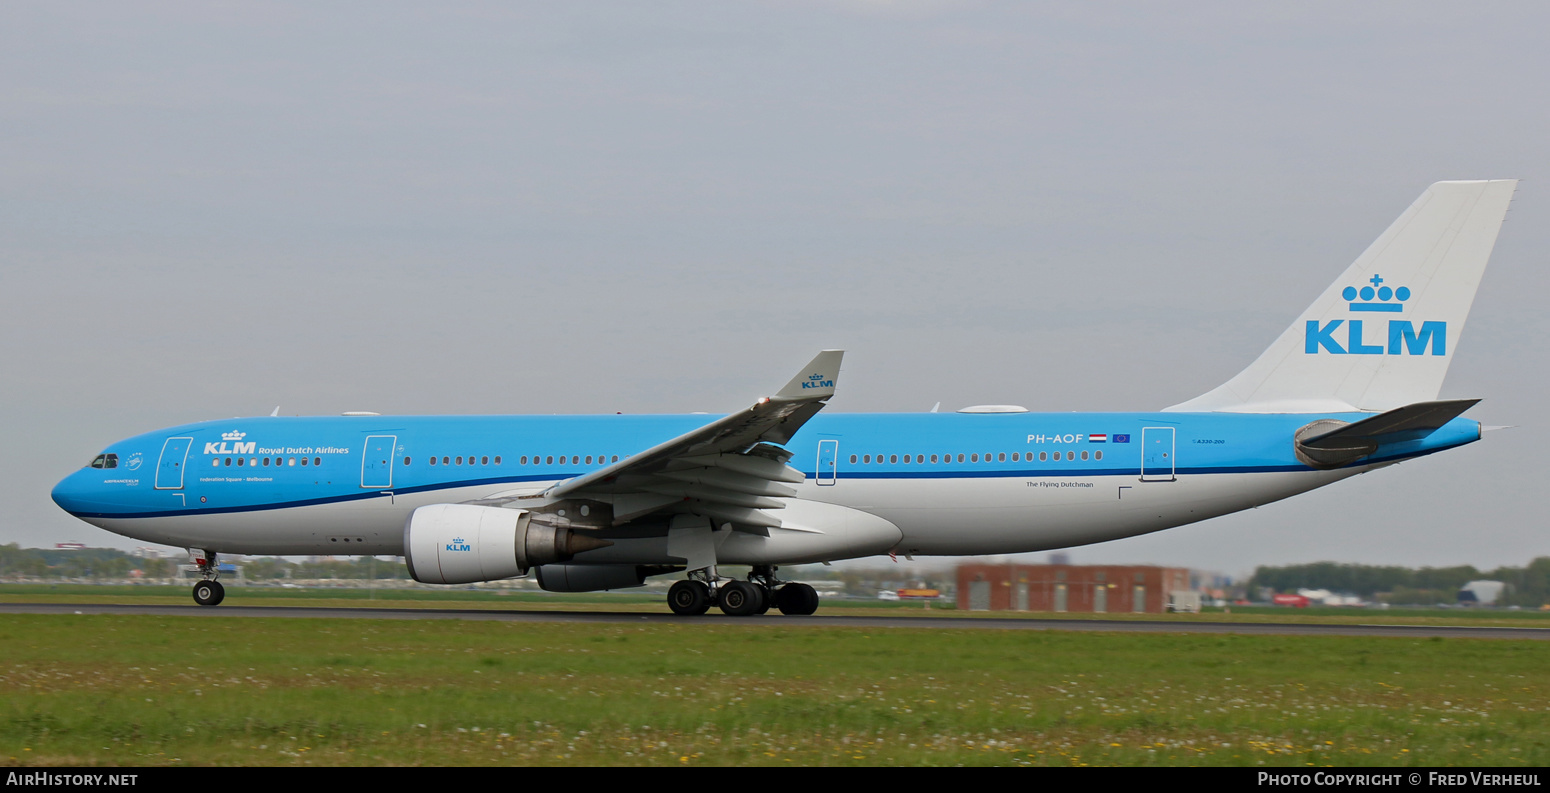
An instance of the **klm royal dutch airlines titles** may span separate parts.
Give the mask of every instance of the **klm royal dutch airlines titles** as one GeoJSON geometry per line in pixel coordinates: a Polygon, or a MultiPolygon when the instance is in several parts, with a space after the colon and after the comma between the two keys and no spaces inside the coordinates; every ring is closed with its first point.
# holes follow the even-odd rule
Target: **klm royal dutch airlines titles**
{"type": "Polygon", "coordinates": [[[183,425],[118,441],[54,488],[59,506],[96,526],[141,540],[187,547],[204,574],[193,594],[202,605],[222,600],[216,554],[398,554],[421,583],[458,584],[534,574],[546,590],[581,591],[638,587],[651,575],[677,575],[668,600],[675,613],[812,613],[819,603],[812,587],[780,578],[780,566],[890,553],[955,555],[1027,552],[1102,541],[1164,529],[1272,502],[1370,470],[1479,440],[1481,426],[1459,416],[1478,400],[1437,397],[1516,185],[1507,181],[1438,182],[1427,189],[1262,355],[1233,379],[1191,401],[1151,413],[1037,414],[1009,405],[978,406],[950,414],[822,414],[836,389],[842,353],[824,350],[774,394],[728,416],[419,416],[265,417],[183,425]],[[719,576],[718,565],[750,565],[746,581],[719,576]]]}

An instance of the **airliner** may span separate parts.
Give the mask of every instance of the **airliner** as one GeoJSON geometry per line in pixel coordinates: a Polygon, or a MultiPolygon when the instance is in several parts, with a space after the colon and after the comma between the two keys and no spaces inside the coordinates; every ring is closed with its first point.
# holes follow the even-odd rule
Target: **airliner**
{"type": "Polygon", "coordinates": [[[401,555],[419,583],[455,585],[534,575],[542,588],[563,593],[640,587],[650,576],[675,575],[667,605],[677,614],[815,613],[819,600],[812,586],[780,578],[780,567],[886,554],[943,555],[1010,554],[1068,547],[1143,534],[1244,510],[1480,439],[1482,424],[1460,416],[1479,400],[1437,397],[1516,186],[1515,179],[1434,183],[1246,370],[1204,395],[1154,413],[1037,413],[1012,405],[981,405],[951,413],[823,414],[840,375],[842,351],[823,350],[775,393],[729,415],[397,416],[258,417],[187,424],[116,441],[53,489],[58,506],[92,525],[135,539],[187,548],[201,575],[192,595],[201,606],[222,602],[218,554],[401,555]],[[717,573],[730,564],[750,569],[742,580],[717,573]]]}

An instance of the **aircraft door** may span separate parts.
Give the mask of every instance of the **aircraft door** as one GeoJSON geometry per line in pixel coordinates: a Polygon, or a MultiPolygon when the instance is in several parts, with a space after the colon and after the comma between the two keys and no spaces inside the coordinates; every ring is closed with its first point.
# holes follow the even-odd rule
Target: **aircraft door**
{"type": "Polygon", "coordinates": [[[380,435],[366,437],[362,461],[361,488],[388,488],[392,486],[393,466],[396,443],[396,435],[380,435]]]}
{"type": "Polygon", "coordinates": [[[837,476],[838,440],[820,440],[818,447],[818,454],[816,472],[816,483],[820,486],[834,486],[837,476]]]}
{"type": "Polygon", "coordinates": [[[1145,427],[1142,432],[1142,456],[1141,481],[1174,481],[1176,465],[1175,454],[1175,427],[1145,427]]]}
{"type": "Polygon", "coordinates": [[[159,461],[156,476],[155,489],[182,489],[184,482],[184,472],[187,454],[193,439],[189,437],[175,437],[166,440],[159,461]]]}

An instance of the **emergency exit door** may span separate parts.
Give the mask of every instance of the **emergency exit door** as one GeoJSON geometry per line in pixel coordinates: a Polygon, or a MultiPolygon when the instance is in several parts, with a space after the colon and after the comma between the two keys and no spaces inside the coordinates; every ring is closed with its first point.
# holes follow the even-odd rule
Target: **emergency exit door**
{"type": "Polygon", "coordinates": [[[818,447],[818,454],[816,466],[816,484],[820,486],[833,486],[836,480],[838,454],[837,449],[838,440],[820,440],[818,447]]]}
{"type": "Polygon", "coordinates": [[[1175,427],[1147,427],[1142,430],[1142,456],[1141,481],[1174,481],[1176,468],[1175,427]]]}
{"type": "Polygon", "coordinates": [[[363,453],[361,487],[366,488],[388,488],[392,486],[393,467],[396,445],[396,436],[367,436],[363,453]]]}

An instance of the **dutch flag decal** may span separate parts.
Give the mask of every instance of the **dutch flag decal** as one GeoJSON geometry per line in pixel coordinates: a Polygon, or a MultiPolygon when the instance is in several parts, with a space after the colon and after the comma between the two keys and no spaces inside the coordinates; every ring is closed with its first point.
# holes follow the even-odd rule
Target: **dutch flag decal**
{"type": "Polygon", "coordinates": [[[1090,442],[1099,443],[1107,442],[1108,438],[1107,434],[1089,434],[1088,439],[1090,442]]]}

